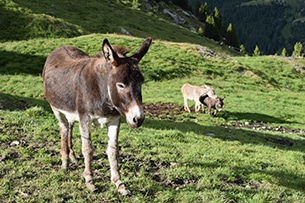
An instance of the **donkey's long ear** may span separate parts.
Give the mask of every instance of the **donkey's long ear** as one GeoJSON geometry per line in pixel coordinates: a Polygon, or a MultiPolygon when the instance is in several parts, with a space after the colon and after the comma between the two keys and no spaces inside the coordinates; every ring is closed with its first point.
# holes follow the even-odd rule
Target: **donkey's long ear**
{"type": "Polygon", "coordinates": [[[104,56],[106,60],[114,66],[117,66],[119,63],[119,59],[118,55],[114,52],[108,40],[106,39],[104,39],[102,47],[102,51],[104,56]]]}
{"type": "Polygon", "coordinates": [[[152,42],[152,38],[150,37],[148,37],[142,44],[140,48],[138,49],[136,53],[131,56],[133,58],[137,60],[138,63],[147,52],[152,42]]]}

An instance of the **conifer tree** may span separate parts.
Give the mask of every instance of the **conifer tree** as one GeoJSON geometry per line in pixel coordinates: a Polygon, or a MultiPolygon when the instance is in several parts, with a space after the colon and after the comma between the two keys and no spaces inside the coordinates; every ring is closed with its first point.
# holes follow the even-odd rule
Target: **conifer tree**
{"type": "Polygon", "coordinates": [[[201,26],[200,28],[199,26],[198,33],[201,37],[202,36],[204,35],[204,32],[201,26]]]}
{"type": "Polygon", "coordinates": [[[229,23],[225,37],[226,37],[226,43],[231,46],[235,47],[239,47],[240,45],[238,38],[236,35],[235,31],[233,27],[232,23],[229,23]]]}
{"type": "Polygon", "coordinates": [[[287,56],[287,52],[286,48],[283,48],[281,53],[281,57],[282,56],[286,57],[287,56]]]}
{"type": "Polygon", "coordinates": [[[247,54],[247,52],[245,47],[242,43],[240,46],[240,51],[242,54],[242,55],[246,56],[247,54]]]}
{"type": "Polygon", "coordinates": [[[256,45],[253,53],[253,56],[260,56],[261,53],[260,52],[258,45],[256,45]]]}
{"type": "Polygon", "coordinates": [[[225,23],[217,7],[214,7],[213,14],[214,19],[215,21],[215,25],[216,27],[219,31],[222,36],[225,36],[226,30],[225,23]]]}
{"type": "Polygon", "coordinates": [[[200,8],[199,6],[198,17],[201,22],[205,22],[207,17],[208,15],[209,17],[209,11],[208,4],[207,3],[201,4],[200,8]]]}
{"type": "Polygon", "coordinates": [[[133,0],[132,3],[132,8],[134,9],[138,9],[141,5],[142,4],[138,1],[140,0],[133,0]]]}
{"type": "Polygon", "coordinates": [[[214,17],[212,15],[208,15],[210,16],[207,16],[206,21],[206,25],[204,35],[209,38],[214,39],[216,41],[220,41],[221,37],[219,31],[216,27],[214,17]]]}
{"type": "Polygon", "coordinates": [[[304,51],[303,46],[301,42],[296,42],[295,46],[294,44],[294,49],[292,55],[294,57],[304,57],[304,51]]]}

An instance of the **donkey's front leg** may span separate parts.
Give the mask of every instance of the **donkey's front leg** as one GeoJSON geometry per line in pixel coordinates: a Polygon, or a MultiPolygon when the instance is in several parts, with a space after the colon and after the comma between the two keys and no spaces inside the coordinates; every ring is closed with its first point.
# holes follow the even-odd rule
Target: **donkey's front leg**
{"type": "Polygon", "coordinates": [[[111,173],[111,181],[115,184],[117,188],[119,193],[123,195],[130,195],[131,193],[126,187],[124,183],[121,180],[119,169],[118,156],[118,138],[120,123],[120,118],[115,118],[115,119],[109,122],[108,125],[108,142],[107,153],[109,161],[111,173]]]}
{"type": "Polygon", "coordinates": [[[88,117],[82,117],[84,118],[80,118],[80,129],[82,144],[82,151],[84,158],[85,165],[85,169],[83,173],[83,175],[85,179],[87,188],[92,191],[95,191],[96,189],[93,182],[93,175],[91,167],[91,164],[94,150],[91,139],[90,130],[90,121],[88,117]]]}
{"type": "Polygon", "coordinates": [[[190,108],[189,110],[187,98],[184,98],[184,110],[190,113],[190,108]]]}
{"type": "Polygon", "coordinates": [[[194,100],[195,102],[195,111],[197,114],[200,110],[201,106],[201,104],[199,100],[194,100]]]}

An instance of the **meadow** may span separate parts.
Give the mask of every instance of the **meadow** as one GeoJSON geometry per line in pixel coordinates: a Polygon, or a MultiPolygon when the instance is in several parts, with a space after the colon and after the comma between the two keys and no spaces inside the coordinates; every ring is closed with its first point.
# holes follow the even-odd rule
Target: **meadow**
{"type": "Polygon", "coordinates": [[[197,44],[185,43],[177,43],[156,39],[147,54],[139,64],[145,78],[143,86],[143,98],[145,107],[154,103],[162,110],[157,114],[147,114],[144,124],[138,129],[130,129],[123,118],[119,140],[121,175],[132,193],[132,197],[123,197],[116,193],[115,186],[111,184],[108,160],[105,152],[107,143],[106,130],[92,127],[92,136],[95,148],[93,169],[98,191],[93,194],[86,189],[82,175],[84,167],[78,125],[74,131],[74,144],[76,153],[79,158],[78,164],[74,164],[66,171],[61,170],[60,149],[60,136],[57,122],[44,98],[41,74],[44,62],[47,56],[53,49],[63,45],[73,45],[92,55],[99,52],[104,38],[108,38],[112,45],[126,45],[133,52],[144,39],[113,34],[92,34],[71,38],[41,39],[5,42],[0,43],[0,151],[0,202],[7,202],[302,202],[305,198],[305,137],[304,120],[305,110],[302,106],[304,102],[304,75],[293,67],[305,67],[305,59],[296,59],[273,56],[212,58],[202,58],[197,44]],[[201,113],[182,112],[183,100],[180,89],[186,81],[195,85],[209,84],[213,86],[218,96],[225,97],[224,111],[214,116],[201,113]],[[171,104],[178,108],[163,108],[167,104],[171,104]]]}

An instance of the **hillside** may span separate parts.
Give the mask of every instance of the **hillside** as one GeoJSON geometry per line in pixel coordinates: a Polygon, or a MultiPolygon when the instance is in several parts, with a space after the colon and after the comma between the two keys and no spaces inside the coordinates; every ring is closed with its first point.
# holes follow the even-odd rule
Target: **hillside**
{"type": "MultiPolygon", "coordinates": [[[[198,35],[190,30],[189,26],[195,26],[195,22],[182,11],[171,5],[159,4],[187,19],[186,27],[173,23],[172,17],[162,12],[147,12],[146,5],[141,4],[141,11],[131,6],[131,1],[89,0],[85,1],[41,0],[24,1],[0,0],[0,152],[0,202],[114,202],[139,203],[232,202],[303,202],[305,198],[305,130],[304,85],[305,65],[305,58],[298,58],[275,56],[239,56],[236,52],[198,35]],[[58,122],[45,98],[41,74],[45,61],[52,50],[64,45],[72,45],[93,56],[100,52],[103,41],[106,37],[112,45],[126,46],[130,51],[129,56],[135,52],[147,36],[153,36],[153,41],[147,53],[139,63],[139,67],[145,78],[142,88],[143,104],[146,119],[140,128],[130,128],[123,116],[120,129],[119,142],[119,166],[122,179],[133,195],[127,197],[119,195],[116,187],[111,182],[110,168],[107,156],[107,129],[90,126],[94,155],[92,159],[92,170],[97,191],[91,192],[87,189],[82,175],[84,171],[84,162],[79,124],[75,123],[72,141],[77,163],[70,163],[68,170],[61,170],[61,148],[58,122]],[[212,86],[219,97],[224,98],[224,110],[212,116],[202,112],[194,113],[194,102],[188,101],[192,112],[184,112],[181,86],[185,83],[200,85],[207,84],[212,86]],[[131,36],[121,32],[121,27],[128,31],[131,36]]],[[[101,88],[93,88],[97,91],[101,88]]]]}
{"type": "MultiPolygon", "coordinates": [[[[305,20],[304,0],[267,0],[269,1],[261,0],[234,0],[230,1],[216,0],[202,0],[199,2],[207,2],[211,11],[215,6],[219,9],[227,23],[233,23],[237,35],[241,44],[244,44],[248,52],[252,53],[257,44],[263,54],[271,54],[280,53],[283,48],[287,49],[289,54],[293,52],[293,47],[296,42],[300,42],[305,43],[305,39],[304,35],[305,31],[305,20]]],[[[194,7],[196,3],[196,0],[190,0],[190,4],[194,7]]]]}
{"type": "Polygon", "coordinates": [[[192,29],[196,29],[203,25],[187,12],[185,12],[175,6],[162,3],[157,4],[152,1],[148,1],[135,10],[129,1],[89,0],[85,4],[80,0],[66,2],[58,0],[54,1],[43,0],[38,3],[30,1],[16,0],[9,0],[4,2],[0,3],[0,10],[2,14],[0,17],[0,41],[15,40],[22,40],[45,37],[51,38],[62,37],[73,37],[93,33],[115,33],[146,38],[148,36],[158,39],[176,42],[186,42],[198,44],[210,47],[225,54],[236,55],[238,53],[225,47],[220,46],[214,41],[198,35],[192,29]],[[162,13],[165,8],[170,13],[175,13],[175,15],[183,16],[184,23],[183,26],[173,22],[171,15],[162,13]]]}

